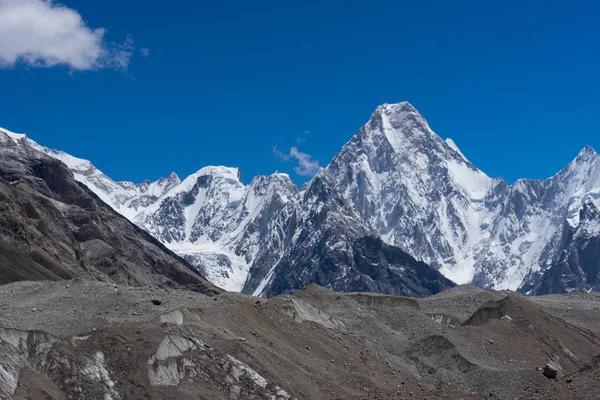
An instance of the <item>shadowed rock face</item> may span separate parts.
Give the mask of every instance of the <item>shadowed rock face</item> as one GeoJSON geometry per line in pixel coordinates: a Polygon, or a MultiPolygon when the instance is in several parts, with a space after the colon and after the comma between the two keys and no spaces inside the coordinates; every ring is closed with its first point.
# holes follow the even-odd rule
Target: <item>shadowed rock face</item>
{"type": "Polygon", "coordinates": [[[83,277],[127,285],[140,286],[144,285],[186,288],[207,293],[221,292],[198,274],[184,261],[168,250],[154,238],[122,217],[101,201],[88,189],[74,180],[73,175],[63,163],[31,148],[18,145],[4,134],[0,133],[0,209],[0,284],[23,280],[57,280],[83,277]]]}
{"type": "Polygon", "coordinates": [[[397,247],[388,245],[378,237],[359,215],[354,205],[343,197],[325,174],[321,172],[316,176],[303,193],[302,206],[290,205],[292,211],[281,213],[281,226],[285,226],[287,231],[294,233],[284,255],[269,274],[262,270],[264,266],[252,268],[243,293],[259,293],[267,297],[300,290],[312,283],[343,292],[373,292],[414,297],[426,297],[456,285],[429,265],[418,261],[397,247]]]}

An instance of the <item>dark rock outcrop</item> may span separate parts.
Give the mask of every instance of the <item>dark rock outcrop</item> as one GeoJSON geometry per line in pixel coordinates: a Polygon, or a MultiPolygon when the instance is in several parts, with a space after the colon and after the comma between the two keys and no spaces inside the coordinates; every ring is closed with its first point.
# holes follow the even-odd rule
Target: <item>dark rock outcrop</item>
{"type": "Polygon", "coordinates": [[[399,248],[385,244],[372,230],[360,216],[354,205],[343,197],[324,173],[318,173],[305,190],[300,205],[290,205],[290,211],[280,213],[281,223],[276,225],[285,226],[291,240],[282,258],[273,268],[272,275],[257,269],[265,266],[254,267],[244,289],[246,293],[258,292],[267,297],[300,290],[312,283],[342,292],[373,292],[414,297],[423,297],[437,293],[456,285],[436,270],[425,263],[417,261],[399,248]]]}

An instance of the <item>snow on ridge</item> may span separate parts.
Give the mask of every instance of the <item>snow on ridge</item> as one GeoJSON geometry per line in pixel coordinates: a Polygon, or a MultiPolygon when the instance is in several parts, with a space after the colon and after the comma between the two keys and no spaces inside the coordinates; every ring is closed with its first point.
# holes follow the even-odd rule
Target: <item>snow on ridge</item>
{"type": "Polygon", "coordinates": [[[240,181],[240,173],[239,168],[235,167],[219,166],[206,166],[198,170],[195,174],[196,176],[211,175],[215,175],[223,177],[232,180],[236,181],[240,181]]]}
{"type": "MultiPolygon", "coordinates": [[[[517,181],[514,186],[500,187],[498,179],[492,179],[471,164],[451,139],[443,140],[431,130],[425,119],[407,103],[380,105],[367,124],[348,142],[327,168],[328,173],[346,198],[353,201],[365,219],[378,231],[387,243],[398,246],[416,258],[438,266],[446,276],[460,283],[470,282],[475,277],[493,287],[517,289],[530,268],[537,268],[538,259],[546,256],[546,247],[564,221],[556,222],[564,212],[562,193],[570,197],[574,187],[584,188],[579,196],[593,194],[600,186],[600,179],[595,182],[593,170],[599,157],[589,148],[585,148],[577,159],[572,163],[574,176],[567,179],[562,178],[553,188],[549,182],[517,181]],[[551,205],[557,209],[547,210],[538,190],[540,184],[544,184],[547,192],[556,193],[556,200],[551,205]],[[525,201],[528,212],[520,213],[520,201],[525,201]],[[388,155],[389,150],[384,149],[388,142],[394,154],[388,155]],[[488,271],[490,265],[498,264],[497,270],[488,271]],[[413,232],[423,232],[423,238],[416,237],[413,232]],[[407,216],[398,220],[398,214],[407,216]]],[[[582,199],[577,199],[575,213],[580,209],[582,199]]]]}
{"type": "Polygon", "coordinates": [[[479,170],[473,170],[463,163],[460,163],[452,160],[448,162],[448,170],[454,182],[461,186],[467,193],[471,200],[479,202],[483,200],[488,193],[492,186],[493,180],[479,170]]]}
{"type": "Polygon", "coordinates": [[[466,161],[468,161],[464,154],[461,151],[453,139],[449,138],[448,137],[445,141],[447,145],[455,151],[466,161]]]}
{"type": "Polygon", "coordinates": [[[256,177],[257,187],[241,183],[239,169],[225,166],[205,166],[182,181],[174,174],[154,182],[146,181],[139,184],[113,181],[94,166],[90,161],[75,157],[67,153],[42,146],[25,136],[2,130],[11,139],[20,146],[30,147],[64,163],[74,175],[75,179],[90,188],[103,201],[134,223],[149,231],[169,248],[189,260],[195,261],[198,268],[205,271],[209,279],[226,290],[241,291],[245,283],[253,259],[258,255],[261,239],[256,232],[249,234],[244,229],[251,224],[257,227],[264,226],[264,222],[255,223],[256,218],[269,223],[269,215],[262,215],[262,210],[269,204],[284,204],[292,200],[295,187],[288,174],[277,172],[269,176],[256,177]],[[162,235],[178,228],[179,220],[169,220],[174,215],[169,207],[181,207],[181,216],[184,220],[183,237],[174,241],[162,235]],[[203,182],[198,181],[203,176],[211,177],[203,182]],[[166,209],[161,208],[164,202],[166,209]]]}
{"type": "Polygon", "coordinates": [[[86,169],[92,165],[90,161],[75,157],[62,151],[54,150],[40,145],[32,139],[28,138],[26,134],[21,134],[15,133],[4,128],[0,128],[0,132],[7,134],[11,138],[18,143],[25,140],[27,145],[45,153],[54,158],[58,159],[67,165],[71,169],[77,170],[86,169]]]}
{"type": "Polygon", "coordinates": [[[27,138],[28,137],[24,134],[21,134],[15,133],[7,129],[3,128],[0,127],[0,132],[2,132],[6,134],[8,136],[15,141],[16,141],[27,138]]]}
{"type": "Polygon", "coordinates": [[[71,170],[75,171],[80,172],[88,171],[93,169],[95,174],[99,175],[103,173],[95,168],[90,161],[83,159],[75,157],[69,154],[62,151],[59,151],[42,147],[42,151],[47,154],[61,161],[68,166],[71,170]]]}

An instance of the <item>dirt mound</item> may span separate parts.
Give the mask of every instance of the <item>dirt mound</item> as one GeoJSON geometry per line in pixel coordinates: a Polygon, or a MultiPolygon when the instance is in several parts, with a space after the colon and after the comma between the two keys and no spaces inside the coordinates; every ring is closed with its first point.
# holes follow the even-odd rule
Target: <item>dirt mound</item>
{"type": "Polygon", "coordinates": [[[478,288],[472,285],[461,285],[428,298],[418,299],[420,309],[429,314],[436,315],[444,315],[451,318],[455,323],[455,325],[459,325],[469,319],[480,307],[489,302],[497,301],[501,300],[507,296],[508,292],[500,292],[478,288]]]}
{"type": "Polygon", "coordinates": [[[329,314],[307,303],[300,299],[290,298],[288,304],[282,305],[279,306],[281,311],[293,318],[294,322],[299,323],[306,321],[310,321],[328,329],[333,329],[344,330],[345,328],[343,322],[331,317],[329,314]]]}
{"type": "Polygon", "coordinates": [[[510,297],[508,296],[503,299],[498,301],[492,301],[488,302],[481,307],[466,321],[461,325],[467,325],[480,326],[486,324],[489,320],[494,319],[501,319],[507,315],[505,311],[508,307],[508,303],[510,303],[510,297]]]}
{"type": "Polygon", "coordinates": [[[600,332],[600,293],[573,293],[566,295],[553,295],[529,297],[528,299],[537,304],[550,314],[582,328],[591,330],[596,332],[600,332]]]}
{"type": "Polygon", "coordinates": [[[428,316],[437,323],[441,325],[454,327],[460,325],[461,321],[457,318],[451,315],[443,314],[431,314],[427,313],[428,316]]]}
{"type": "Polygon", "coordinates": [[[378,294],[374,293],[350,293],[344,295],[351,298],[360,304],[371,307],[376,306],[396,307],[400,306],[413,308],[419,311],[419,304],[416,299],[412,298],[378,294]]]}
{"type": "Polygon", "coordinates": [[[410,359],[416,362],[418,366],[425,369],[428,374],[439,373],[445,370],[452,374],[458,372],[465,373],[470,371],[477,367],[476,364],[468,360],[460,353],[455,345],[446,337],[435,335],[426,338],[420,341],[411,348],[406,354],[410,359]]]}

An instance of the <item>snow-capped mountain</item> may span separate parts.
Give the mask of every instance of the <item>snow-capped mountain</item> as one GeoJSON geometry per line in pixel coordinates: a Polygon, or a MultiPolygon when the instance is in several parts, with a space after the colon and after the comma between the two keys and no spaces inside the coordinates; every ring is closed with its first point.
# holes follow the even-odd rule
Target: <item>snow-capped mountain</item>
{"type": "Polygon", "coordinates": [[[530,292],[543,273],[560,260],[566,233],[580,225],[580,212],[585,203],[600,207],[600,157],[588,146],[563,171],[544,181],[522,179],[509,186],[503,180],[491,178],[471,164],[451,139],[444,140],[431,130],[427,122],[411,104],[405,102],[379,106],[364,127],[360,129],[325,168],[300,190],[283,174],[257,177],[248,185],[242,184],[237,168],[205,167],[182,181],[174,174],[154,182],[114,182],[90,163],[62,152],[48,149],[22,136],[16,135],[20,141],[64,162],[72,171],[78,181],[86,185],[108,204],[193,264],[213,282],[226,289],[268,295],[294,290],[314,281],[341,290],[371,290],[393,292],[391,282],[401,282],[406,286],[411,278],[398,272],[410,264],[413,272],[416,260],[395,265],[388,246],[400,249],[416,259],[431,265],[458,284],[472,282],[479,286],[530,292]],[[378,271],[376,280],[366,271],[367,247],[384,260],[386,279],[378,271]]]}
{"type": "Polygon", "coordinates": [[[361,214],[386,242],[400,247],[415,257],[441,269],[445,274],[456,282],[465,283],[472,279],[475,269],[474,249],[485,235],[486,225],[490,217],[484,200],[495,182],[466,160],[451,141],[446,142],[433,132],[418,112],[408,102],[391,105],[386,104],[377,108],[367,124],[347,143],[326,169],[327,174],[342,193],[355,204],[361,214]]]}
{"type": "Polygon", "coordinates": [[[586,199],[600,205],[600,157],[589,147],[584,149],[573,162],[557,175],[545,181],[520,180],[510,187],[500,179],[491,179],[471,164],[451,139],[445,141],[432,131],[423,117],[408,103],[379,106],[367,124],[349,141],[326,169],[338,189],[355,204],[362,215],[387,243],[397,246],[419,259],[431,264],[457,283],[475,282],[478,286],[517,290],[528,273],[544,268],[555,259],[555,242],[561,238],[564,221],[576,224],[580,208],[586,199]]]}

